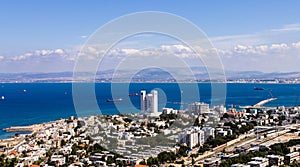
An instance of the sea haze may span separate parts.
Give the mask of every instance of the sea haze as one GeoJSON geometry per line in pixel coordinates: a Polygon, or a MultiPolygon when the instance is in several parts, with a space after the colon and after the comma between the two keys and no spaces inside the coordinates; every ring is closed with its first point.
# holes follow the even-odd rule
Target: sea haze
{"type": "MultiPolygon", "coordinates": [[[[170,73],[171,71],[182,78],[178,78],[177,82],[194,80],[203,81],[209,81],[211,80],[205,67],[191,67],[190,69],[180,68],[173,68],[168,71],[164,71],[158,68],[151,68],[142,70],[134,76],[128,75],[131,73],[126,70],[120,70],[116,73],[114,70],[110,70],[98,71],[95,77],[96,81],[105,81],[110,82],[113,78],[115,82],[116,81],[121,81],[128,80],[129,77],[134,81],[169,81],[174,82],[174,79],[170,73]],[[192,77],[189,69],[193,73],[192,77]]],[[[73,76],[73,72],[59,72],[55,73],[0,73],[0,82],[6,83],[25,82],[38,82],[42,83],[49,82],[70,82],[74,80],[73,76]]],[[[280,72],[266,73],[258,71],[231,71],[227,70],[223,72],[225,73],[227,81],[234,80],[244,79],[249,80],[253,79],[262,80],[273,80],[277,79],[281,80],[290,79],[300,79],[300,72],[280,72]]],[[[89,76],[93,76],[93,73],[81,72],[76,75],[89,76]]],[[[218,70],[222,71],[221,69],[218,70]]]]}

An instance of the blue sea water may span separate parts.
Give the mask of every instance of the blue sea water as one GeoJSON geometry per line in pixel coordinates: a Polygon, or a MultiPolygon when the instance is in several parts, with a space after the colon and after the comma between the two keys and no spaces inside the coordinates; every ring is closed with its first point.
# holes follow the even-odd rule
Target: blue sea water
{"type": "MultiPolygon", "coordinates": [[[[5,100],[0,100],[0,139],[13,135],[13,133],[6,133],[1,129],[12,126],[26,125],[51,121],[77,114],[74,105],[72,95],[72,83],[5,83],[0,85],[0,97],[4,96],[5,100]]],[[[178,109],[181,107],[185,108],[187,104],[197,101],[202,101],[207,103],[211,103],[211,84],[207,83],[198,83],[200,97],[194,96],[196,92],[192,88],[196,84],[184,84],[180,87],[177,83],[131,83],[125,95],[122,90],[127,85],[122,83],[114,83],[113,85],[109,83],[95,83],[95,91],[97,102],[102,114],[111,114],[135,112],[139,110],[140,106],[140,101],[139,96],[132,96],[128,97],[128,94],[137,93],[144,89],[149,92],[153,89],[159,89],[159,99],[160,103],[159,108],[166,107],[172,107],[178,109]],[[116,91],[114,97],[125,99],[115,104],[110,102],[106,102],[107,99],[112,99],[111,87],[116,91]],[[184,96],[186,98],[180,98],[184,96]],[[135,110],[131,107],[133,106],[135,110]]],[[[294,84],[226,84],[227,92],[226,97],[220,97],[220,101],[224,100],[226,105],[253,105],[260,101],[273,96],[279,99],[266,104],[269,106],[294,106],[300,104],[300,85],[294,84]],[[262,87],[266,90],[253,90],[254,86],[258,87],[262,87]]],[[[89,101],[92,97],[87,97],[83,96],[83,101],[89,101]]],[[[96,110],[91,113],[101,113],[96,110]]],[[[89,111],[89,106],[85,109],[89,111]]],[[[86,86],[82,83],[82,87],[86,86]]]]}

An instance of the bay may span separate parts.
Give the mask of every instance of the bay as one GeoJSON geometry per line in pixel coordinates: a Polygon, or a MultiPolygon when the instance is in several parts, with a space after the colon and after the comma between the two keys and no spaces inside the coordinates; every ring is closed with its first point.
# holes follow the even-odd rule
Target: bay
{"type": "MultiPolygon", "coordinates": [[[[15,133],[6,133],[1,129],[12,126],[28,125],[37,123],[48,122],[62,118],[66,118],[72,115],[76,116],[79,112],[75,110],[72,94],[72,83],[2,83],[0,86],[0,96],[5,98],[0,101],[0,139],[7,138],[15,133]]],[[[82,95],[82,101],[89,101],[96,99],[98,104],[99,110],[95,111],[87,105],[85,115],[94,114],[107,114],[130,113],[138,112],[140,107],[140,100],[139,96],[127,96],[131,94],[139,93],[142,90],[149,92],[153,89],[159,90],[159,107],[160,111],[164,107],[171,107],[177,109],[186,108],[188,104],[196,101],[200,101],[210,103],[212,99],[211,92],[212,88],[210,83],[155,83],[132,83],[128,84],[122,83],[95,83],[95,97],[87,95],[82,95]],[[106,101],[109,99],[115,99],[120,98],[124,100],[114,103],[106,101]],[[196,86],[199,90],[195,90],[196,86]]],[[[220,103],[224,102],[227,107],[234,105],[252,105],[267,98],[274,97],[279,98],[267,104],[267,106],[292,106],[299,105],[300,88],[300,84],[246,84],[226,84],[226,96],[214,97],[219,99],[220,103]],[[265,90],[254,90],[253,87],[261,87],[265,90]]],[[[86,83],[81,83],[84,88],[86,83]]],[[[83,94],[85,94],[84,89],[83,94]]]]}

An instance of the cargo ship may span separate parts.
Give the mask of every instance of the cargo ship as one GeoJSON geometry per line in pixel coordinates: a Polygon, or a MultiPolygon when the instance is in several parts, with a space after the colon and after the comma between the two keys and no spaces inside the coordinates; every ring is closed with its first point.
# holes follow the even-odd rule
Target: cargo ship
{"type": "Polygon", "coordinates": [[[138,93],[131,93],[133,94],[128,94],[128,96],[138,96],[138,93]]]}
{"type": "Polygon", "coordinates": [[[120,98],[118,99],[107,99],[106,102],[120,102],[124,99],[120,98]]]}
{"type": "Polygon", "coordinates": [[[264,88],[260,87],[254,87],[254,90],[264,90],[264,88]]]}

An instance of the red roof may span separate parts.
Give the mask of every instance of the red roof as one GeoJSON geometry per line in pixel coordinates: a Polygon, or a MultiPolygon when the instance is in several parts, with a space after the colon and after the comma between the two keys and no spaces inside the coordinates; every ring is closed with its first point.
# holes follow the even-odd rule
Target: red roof
{"type": "Polygon", "coordinates": [[[61,138],[57,138],[53,139],[56,141],[63,140],[61,138]]]}
{"type": "Polygon", "coordinates": [[[14,154],[12,155],[17,155],[19,153],[17,151],[13,150],[11,151],[7,154],[11,155],[14,154]]]}
{"type": "Polygon", "coordinates": [[[83,144],[79,144],[80,147],[84,147],[86,145],[82,143],[83,144]]]}

